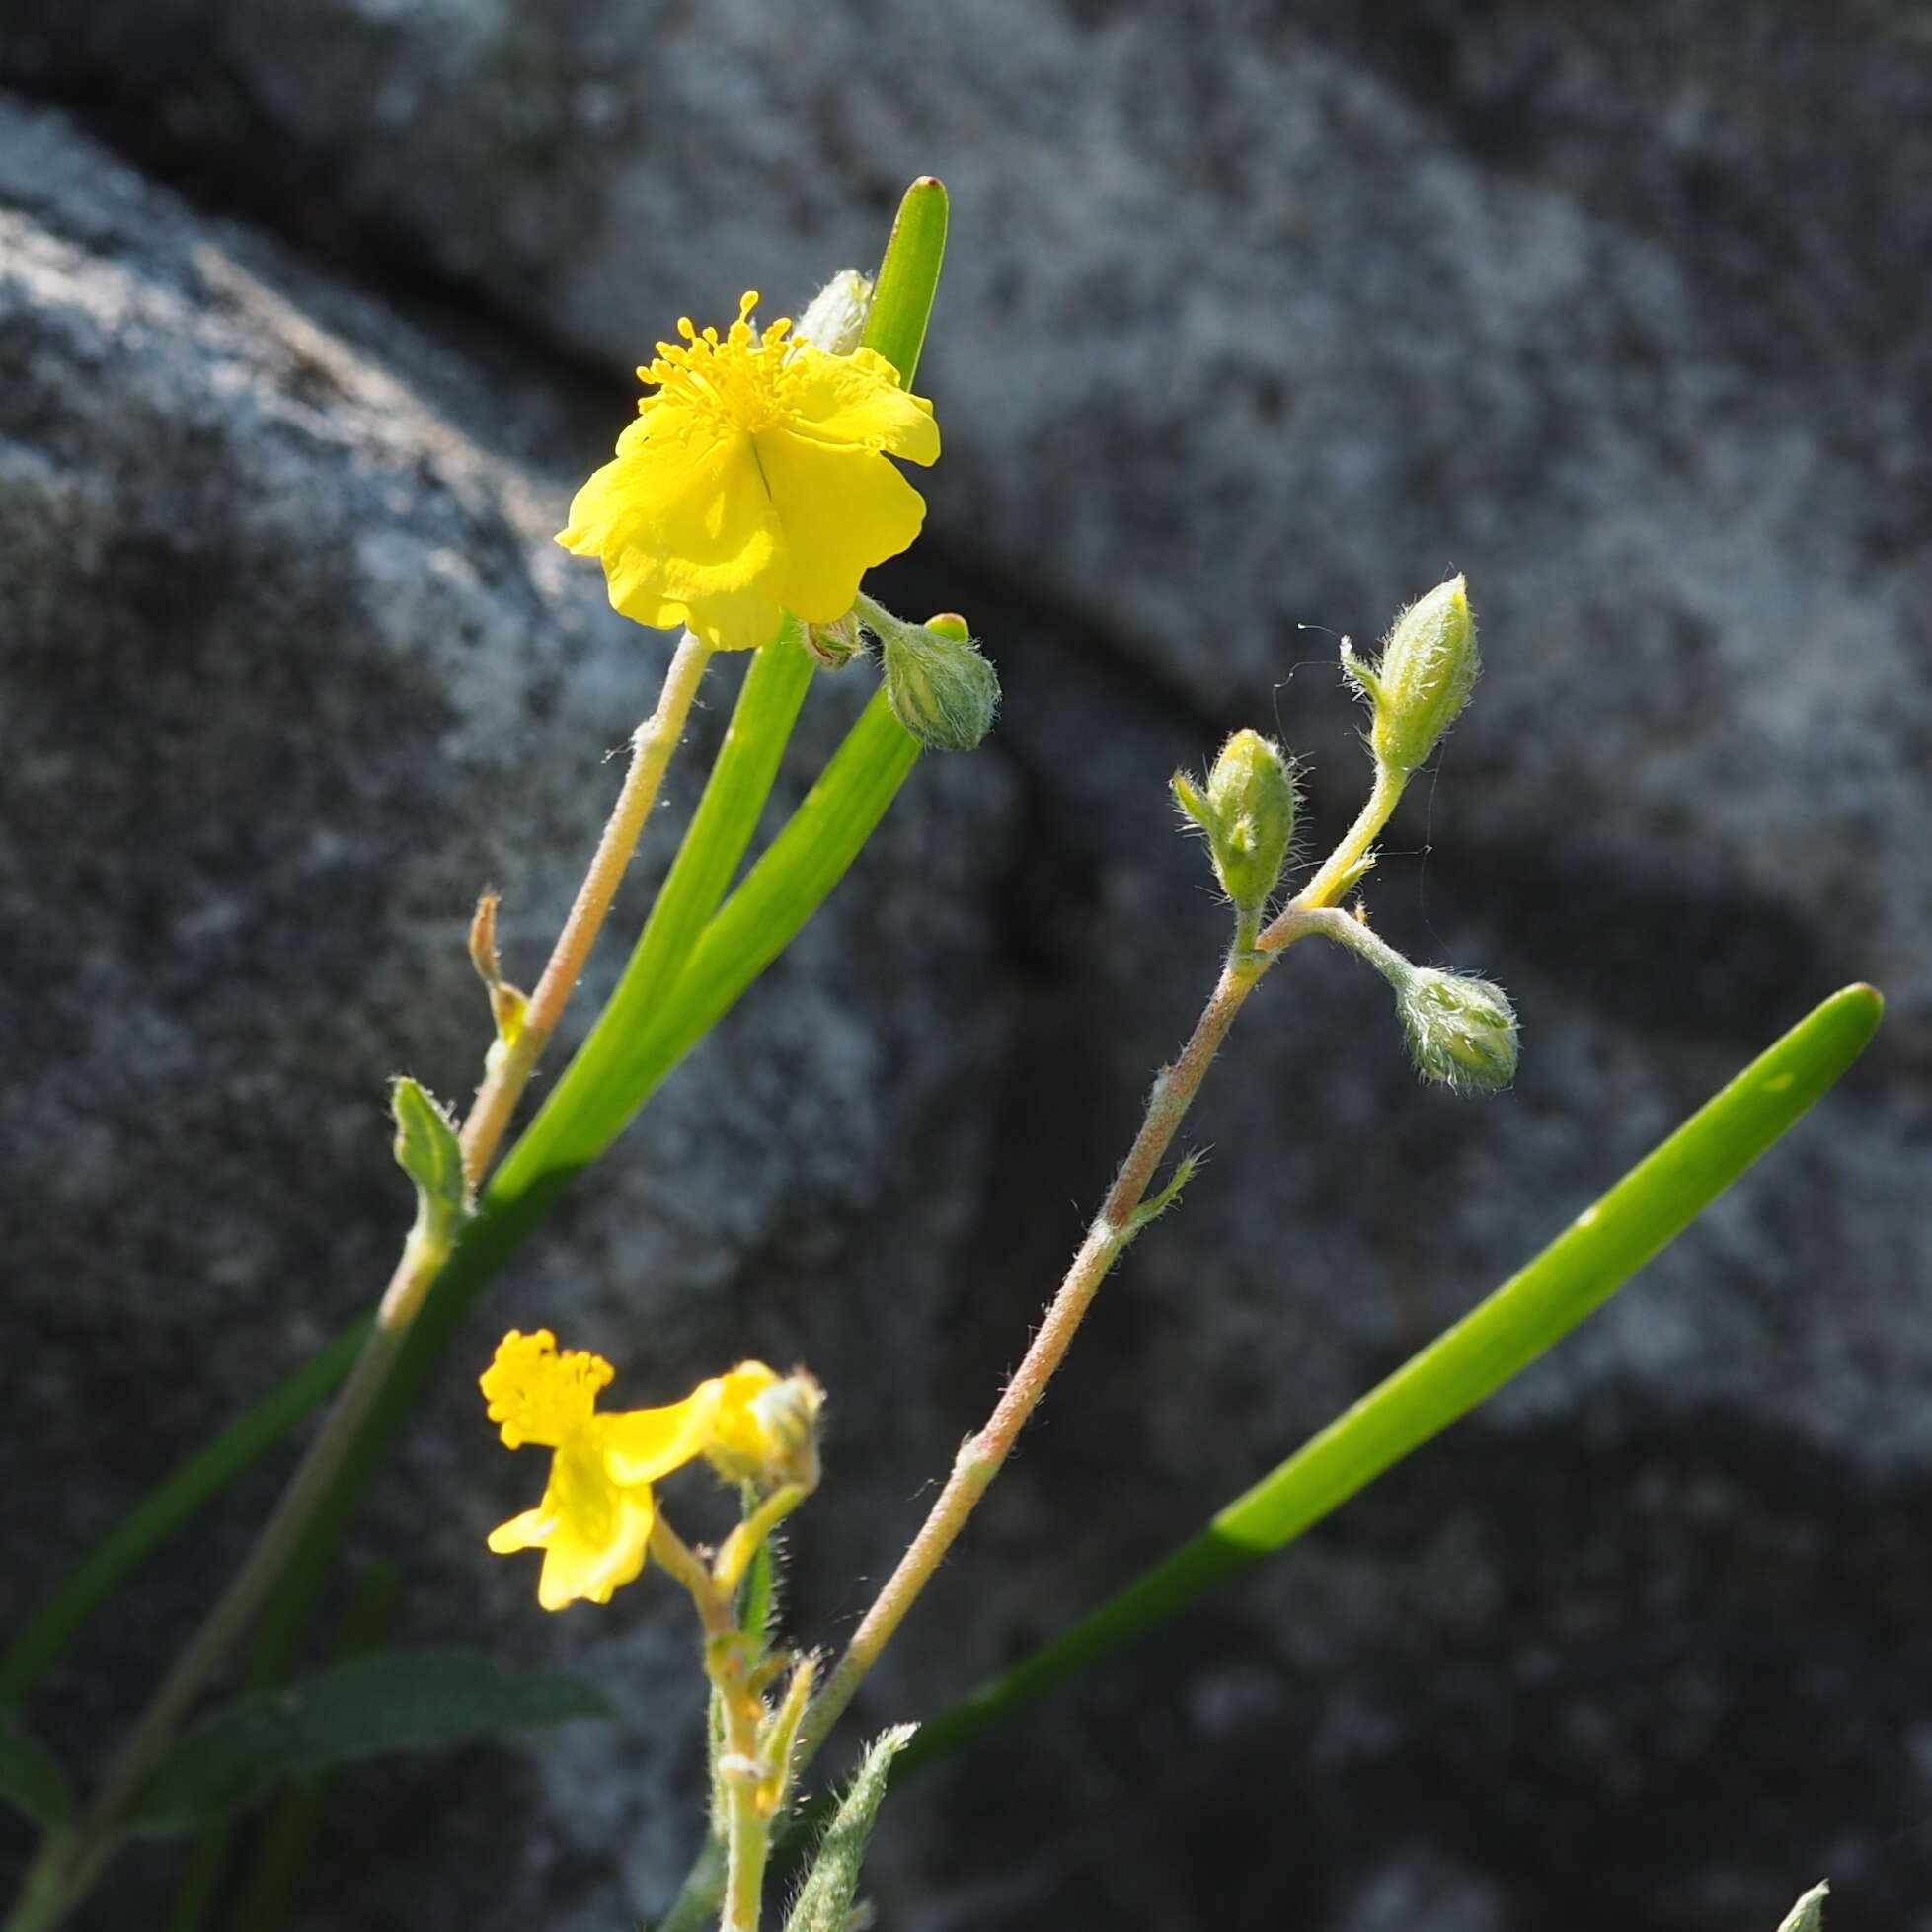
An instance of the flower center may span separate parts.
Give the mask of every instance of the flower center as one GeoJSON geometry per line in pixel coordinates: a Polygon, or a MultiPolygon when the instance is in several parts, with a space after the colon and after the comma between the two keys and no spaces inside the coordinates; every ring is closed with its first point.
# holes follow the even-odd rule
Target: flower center
{"type": "Polygon", "coordinates": [[[640,409],[654,416],[653,430],[757,433],[788,414],[793,358],[804,343],[787,340],[792,324],[789,317],[775,321],[758,334],[748,320],[759,298],[755,290],[741,296],[738,317],[722,340],[714,327],[698,332],[687,316],[677,324],[682,343],[659,343],[657,359],[638,372],[642,381],[658,386],[658,395],[643,400],[640,409]],[[658,421],[659,414],[685,417],[682,425],[658,421]]]}
{"type": "Polygon", "coordinates": [[[503,1445],[513,1449],[532,1442],[558,1448],[586,1427],[593,1413],[597,1392],[611,1380],[615,1371],[607,1360],[585,1351],[557,1352],[553,1333],[546,1329],[527,1336],[511,1330],[499,1347],[492,1364],[481,1379],[491,1421],[501,1424],[503,1445]]]}

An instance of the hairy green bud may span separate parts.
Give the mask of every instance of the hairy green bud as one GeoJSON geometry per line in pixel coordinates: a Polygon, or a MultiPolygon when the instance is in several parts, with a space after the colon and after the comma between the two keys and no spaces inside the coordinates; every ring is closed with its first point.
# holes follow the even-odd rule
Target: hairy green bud
{"type": "Polygon", "coordinates": [[[990,729],[1001,697],[997,673],[965,633],[964,621],[949,613],[928,626],[898,624],[879,629],[885,686],[894,716],[928,750],[961,751],[974,749],[990,729]]]}
{"type": "Polygon", "coordinates": [[[1204,790],[1185,773],[1176,773],[1171,785],[1178,806],[1206,835],[1216,874],[1230,901],[1246,916],[1260,912],[1278,883],[1292,844],[1299,801],[1294,765],[1277,744],[1245,728],[1228,738],[1208,774],[1204,790]]]}
{"type": "Polygon", "coordinates": [[[1507,1086],[1514,1075],[1518,1054],[1518,1027],[1514,1010],[1503,989],[1488,980],[1428,967],[1416,967],[1394,980],[1399,1015],[1415,1067],[1424,1078],[1461,1089],[1498,1090],[1507,1086]]]}
{"type": "Polygon", "coordinates": [[[1429,757],[1466,704],[1480,668],[1475,626],[1466,595],[1465,578],[1457,575],[1398,614],[1377,664],[1369,666],[1345,642],[1342,655],[1345,670],[1372,702],[1375,714],[1369,741],[1378,764],[1406,775],[1418,769],[1429,757]]]}

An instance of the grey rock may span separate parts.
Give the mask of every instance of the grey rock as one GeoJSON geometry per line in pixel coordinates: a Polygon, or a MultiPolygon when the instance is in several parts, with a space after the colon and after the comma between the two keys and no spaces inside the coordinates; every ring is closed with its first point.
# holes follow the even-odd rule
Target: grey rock
{"type": "MultiPolygon", "coordinates": [[[[18,0],[0,34],[0,72],[87,105],[129,150],[366,278],[406,282],[452,352],[409,351],[416,389],[472,394],[491,349],[461,301],[512,324],[528,356],[624,370],[680,310],[723,315],[747,282],[798,300],[833,266],[871,259],[890,197],[922,168],[953,186],[957,240],[925,370],[949,443],[904,606],[967,609],[1007,680],[999,752],[1020,782],[1018,834],[972,860],[1002,873],[997,898],[923,889],[891,915],[970,936],[948,960],[1004,1050],[949,1086],[925,1152],[969,1129],[998,1154],[921,1195],[954,1239],[899,1266],[893,1186],[838,1142],[748,1195],[751,1226],[845,1259],[853,1369],[889,1357],[891,1413],[840,1476],[866,1485],[843,1530],[800,1541],[800,1626],[835,1630],[885,1561],[1015,1350],[1210,973],[1221,923],[1160,787],[1236,722],[1278,728],[1316,762],[1312,841],[1346,823],[1362,773],[1324,624],[1365,639],[1451,566],[1469,572],[1490,664],[1470,715],[1401,816],[1369,902],[1396,944],[1502,979],[1526,1023],[1517,1091],[1481,1106],[1413,1090],[1380,986],[1339,959],[1297,960],[1264,992],[1191,1129],[1214,1159],[1121,1273],[1042,1425],[867,1701],[872,1724],[934,1708],[1159,1553],[1515,1264],[1816,996],[1867,974],[1893,996],[1883,1048],[1805,1132],[1620,1301],[1497,1404],[1279,1563],[886,1813],[878,1897],[907,1925],[1276,1923],[1290,1900],[1309,1924],[1770,1925],[1819,1870],[1879,1928],[1916,1926],[1927,1885],[1926,1246],[1928,568],[1931,369],[1921,328],[1932,52],[1913,9],[1650,3],[1600,12],[1457,4],[1273,13],[1248,7],[669,8],[613,0],[557,13],[464,0],[170,0],[165,6],[18,0]],[[846,1202],[843,1236],[811,1235],[818,1188],[846,1202]]],[[[639,1763],[604,1738],[540,1751],[530,1838],[568,1923],[609,1923],[615,1861],[635,1909],[652,1908],[667,1841],[631,1836],[689,1761],[639,1763]]],[[[694,1146],[701,1212],[678,1222],[680,1281],[714,1283],[679,1349],[747,1305],[734,1261],[707,1275],[710,1215],[740,1239],[737,1198],[694,1146]]],[[[384,1867],[431,1911],[488,1927],[495,1905],[384,1867]]],[[[871,1066],[827,1051],[811,1068],[863,1109],[871,1066]]],[[[513,432],[560,448],[559,416],[511,402],[513,432]]],[[[727,1089],[768,1061],[712,1060],[727,1089]]],[[[838,983],[838,932],[809,964],[838,983]]]]}

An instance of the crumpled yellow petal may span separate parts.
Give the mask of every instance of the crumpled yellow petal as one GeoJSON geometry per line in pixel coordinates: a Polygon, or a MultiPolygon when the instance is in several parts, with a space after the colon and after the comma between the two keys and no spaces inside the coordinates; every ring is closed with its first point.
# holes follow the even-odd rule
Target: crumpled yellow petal
{"type": "Polygon", "coordinates": [[[488,1540],[493,1553],[504,1554],[541,1547],[546,1554],[538,1584],[538,1599],[543,1609],[556,1610],[577,1599],[607,1603],[617,1587],[634,1580],[642,1571],[656,1515],[655,1498],[648,1484],[627,1489],[610,1482],[592,1442],[583,1440],[556,1452],[542,1504],[493,1530],[488,1540]]]}
{"type": "Polygon", "coordinates": [[[818,440],[884,451],[927,467],[940,455],[940,437],[931,403],[902,389],[891,363],[872,349],[860,348],[848,356],[799,352],[795,366],[795,387],[789,392],[790,416],[818,440]]]}
{"type": "Polygon", "coordinates": [[[611,1381],[614,1371],[610,1362],[585,1351],[557,1351],[553,1333],[546,1329],[526,1335],[512,1329],[506,1335],[480,1379],[490,1420],[500,1425],[503,1444],[513,1450],[529,1443],[558,1448],[591,1420],[597,1392],[611,1381]]]}
{"type": "Polygon", "coordinates": [[[786,607],[807,623],[829,623],[849,612],[865,571],[911,546],[926,514],[924,500],[886,457],[868,448],[819,444],[781,428],[754,437],[759,465],[786,541],[779,594],[786,607]]]}
{"type": "Polygon", "coordinates": [[[642,624],[662,628],[684,623],[716,649],[755,648],[776,635],[785,615],[775,587],[784,542],[748,440],[741,432],[709,444],[695,434],[651,434],[650,415],[627,428],[615,459],[593,474],[577,494],[561,542],[577,553],[602,557],[612,606],[642,624]]]}
{"type": "Polygon", "coordinates": [[[614,1413],[596,1418],[596,1444],[602,1467],[614,1484],[627,1485],[653,1482],[702,1455],[714,1430],[723,1384],[719,1378],[706,1381],[682,1402],[653,1409],[614,1413]]]}

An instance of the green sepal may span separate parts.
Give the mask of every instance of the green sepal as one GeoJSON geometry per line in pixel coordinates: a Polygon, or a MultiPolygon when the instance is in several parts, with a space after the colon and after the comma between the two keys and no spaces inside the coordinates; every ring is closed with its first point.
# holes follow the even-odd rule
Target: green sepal
{"type": "Polygon", "coordinates": [[[71,1822],[74,1811],[72,1790],[63,1767],[48,1747],[27,1730],[14,1712],[0,1710],[0,1797],[46,1830],[56,1830],[71,1822]]]}
{"type": "Polygon", "coordinates": [[[475,1208],[465,1177],[460,1142],[453,1119],[418,1081],[403,1075],[393,1083],[391,1103],[397,1130],[394,1145],[395,1158],[417,1189],[417,1214],[411,1240],[445,1254],[475,1208]]]}
{"type": "Polygon", "coordinates": [[[568,1673],[510,1671],[481,1654],[458,1650],[392,1650],[355,1658],[331,1666],[295,1685],[250,1693],[211,1714],[182,1737],[129,1809],[126,1828],[139,1835],[165,1836],[187,1831],[249,1803],[278,1778],[307,1776],[341,1763],[402,1750],[446,1746],[507,1730],[610,1715],[607,1701],[593,1686],[568,1673]]]}
{"type": "Polygon", "coordinates": [[[1167,1185],[1151,1198],[1144,1200],[1132,1211],[1128,1223],[1129,1238],[1136,1235],[1158,1218],[1175,1203],[1200,1164],[1200,1155],[1190,1153],[1180,1161],[1167,1185]]]}
{"type": "Polygon", "coordinates": [[[906,1724],[885,1732],[869,1748],[820,1842],[786,1922],[785,1932],[844,1932],[850,1919],[866,1844],[889,1780],[892,1758],[909,1742],[917,1727],[906,1724]]]}

